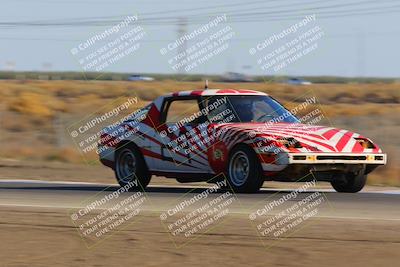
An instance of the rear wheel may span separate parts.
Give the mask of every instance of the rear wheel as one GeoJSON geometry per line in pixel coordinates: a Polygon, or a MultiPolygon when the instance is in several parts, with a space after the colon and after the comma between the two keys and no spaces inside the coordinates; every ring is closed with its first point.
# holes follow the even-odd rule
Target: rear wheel
{"type": "Polygon", "coordinates": [[[257,156],[253,149],[247,146],[243,145],[239,145],[230,153],[230,157],[227,171],[229,183],[235,192],[246,193],[250,193],[257,192],[261,187],[264,181],[262,173],[262,169],[257,156]]]}
{"type": "Polygon", "coordinates": [[[135,145],[131,144],[127,144],[122,146],[116,150],[115,159],[115,172],[116,178],[121,187],[128,186],[130,183],[129,189],[134,190],[142,188],[144,189],[150,182],[151,176],[148,170],[143,157],[140,151],[135,145]]]}
{"type": "Polygon", "coordinates": [[[360,191],[365,186],[367,178],[367,175],[362,171],[358,172],[360,173],[351,173],[343,174],[342,176],[338,177],[332,181],[331,180],[331,184],[336,191],[338,192],[355,193],[360,191]]]}

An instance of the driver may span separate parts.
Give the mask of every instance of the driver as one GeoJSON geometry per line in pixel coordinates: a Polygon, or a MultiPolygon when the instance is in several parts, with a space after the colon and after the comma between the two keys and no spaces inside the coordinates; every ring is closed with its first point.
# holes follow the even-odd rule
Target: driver
{"type": "Polygon", "coordinates": [[[252,105],[249,103],[240,103],[240,102],[236,104],[236,111],[239,117],[242,122],[252,122],[253,120],[254,115],[253,112],[253,105],[252,105]]]}

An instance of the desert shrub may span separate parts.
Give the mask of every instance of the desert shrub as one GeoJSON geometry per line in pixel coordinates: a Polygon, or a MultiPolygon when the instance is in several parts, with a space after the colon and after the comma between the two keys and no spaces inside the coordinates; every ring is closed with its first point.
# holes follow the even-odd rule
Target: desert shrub
{"type": "Polygon", "coordinates": [[[46,99],[44,99],[48,97],[38,94],[29,92],[23,92],[19,97],[12,102],[10,106],[10,110],[18,112],[24,114],[42,117],[53,117],[53,112],[50,107],[46,103],[46,99]]]}
{"type": "Polygon", "coordinates": [[[17,112],[23,114],[39,117],[49,118],[53,117],[56,112],[63,112],[67,111],[67,107],[66,107],[65,103],[55,98],[50,95],[46,95],[32,92],[22,92],[9,103],[9,110],[17,112]]]}

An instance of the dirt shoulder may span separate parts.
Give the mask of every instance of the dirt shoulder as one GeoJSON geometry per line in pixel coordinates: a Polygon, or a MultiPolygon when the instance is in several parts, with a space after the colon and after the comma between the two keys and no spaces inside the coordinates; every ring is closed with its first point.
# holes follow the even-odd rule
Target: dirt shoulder
{"type": "MultiPolygon", "coordinates": [[[[308,266],[348,266],[351,261],[351,266],[395,266],[400,259],[398,252],[400,248],[400,235],[398,231],[398,222],[386,221],[320,219],[300,231],[268,248],[262,244],[244,217],[233,216],[215,231],[200,237],[181,248],[176,248],[171,240],[169,235],[161,225],[158,217],[151,214],[143,214],[141,220],[131,225],[92,248],[87,248],[64,210],[37,209],[2,207],[0,211],[0,235],[2,239],[0,246],[1,266],[30,266],[34,267],[51,266],[129,266],[135,264],[142,266],[161,266],[165,264],[176,266],[308,266]]],[[[276,241],[266,239],[267,243],[276,241]]]]}

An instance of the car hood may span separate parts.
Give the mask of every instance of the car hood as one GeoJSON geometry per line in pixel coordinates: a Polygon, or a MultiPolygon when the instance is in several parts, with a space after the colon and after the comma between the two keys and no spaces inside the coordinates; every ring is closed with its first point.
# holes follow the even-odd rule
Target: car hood
{"type": "Polygon", "coordinates": [[[223,125],[223,128],[227,128],[239,133],[245,133],[248,137],[256,142],[264,142],[264,144],[268,144],[272,140],[293,138],[301,144],[301,147],[290,151],[303,152],[341,152],[352,153],[375,152],[381,152],[378,146],[374,144],[375,148],[373,149],[364,149],[355,138],[366,138],[359,134],[346,130],[332,127],[322,126],[315,126],[297,123],[274,123],[270,124],[262,123],[230,123],[223,125]]]}

